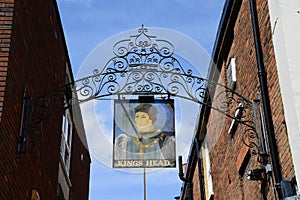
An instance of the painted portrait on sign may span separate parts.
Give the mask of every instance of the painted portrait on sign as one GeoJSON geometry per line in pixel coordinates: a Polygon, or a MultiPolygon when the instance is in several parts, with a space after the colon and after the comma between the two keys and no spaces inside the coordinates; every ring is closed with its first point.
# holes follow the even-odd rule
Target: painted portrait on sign
{"type": "Polygon", "coordinates": [[[146,167],[150,168],[155,167],[175,167],[176,150],[175,149],[175,133],[174,110],[174,103],[172,100],[162,101],[157,100],[151,103],[140,103],[137,101],[115,101],[114,139],[114,152],[113,167],[120,168],[139,168],[146,167]]]}

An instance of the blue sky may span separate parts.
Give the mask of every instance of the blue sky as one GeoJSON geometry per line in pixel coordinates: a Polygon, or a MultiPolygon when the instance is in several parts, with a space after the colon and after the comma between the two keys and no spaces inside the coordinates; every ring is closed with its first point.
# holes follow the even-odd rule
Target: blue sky
{"type": "MultiPolygon", "coordinates": [[[[209,56],[212,50],[220,18],[225,0],[150,0],[146,1],[134,0],[110,0],[106,1],[100,0],[57,0],[74,76],[79,79],[79,71],[82,70],[83,63],[95,48],[112,36],[128,30],[137,29],[143,24],[147,27],[159,27],[173,30],[181,33],[191,38],[205,49],[209,56]]],[[[112,169],[109,164],[110,154],[105,152],[111,152],[109,143],[111,143],[112,131],[111,125],[112,111],[99,112],[87,107],[83,106],[83,110],[85,126],[92,157],[90,189],[90,200],[117,200],[122,199],[127,200],[139,200],[143,199],[143,174],[138,171],[123,171],[112,169]],[[99,136],[94,136],[93,132],[102,132],[102,138],[98,139],[99,136]],[[88,117],[93,115],[96,115],[96,120],[88,117]],[[95,131],[97,125],[101,130],[95,131]],[[103,144],[103,140],[109,141],[103,144]]],[[[178,169],[162,169],[156,171],[148,172],[147,177],[147,199],[164,200],[171,199],[180,194],[180,188],[182,184],[178,177],[178,169]]],[[[190,112],[196,107],[185,102],[177,102],[178,107],[176,115],[181,115],[175,119],[180,122],[177,139],[177,154],[182,154],[185,161],[187,159],[190,143],[192,139],[195,123],[197,116],[196,112],[190,112]]],[[[111,102],[94,102],[93,107],[111,107],[111,102]]]]}

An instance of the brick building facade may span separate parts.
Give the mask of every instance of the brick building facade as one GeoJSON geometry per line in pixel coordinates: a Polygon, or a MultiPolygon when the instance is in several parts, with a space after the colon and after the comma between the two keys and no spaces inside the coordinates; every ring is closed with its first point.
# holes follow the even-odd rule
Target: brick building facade
{"type": "MultiPolygon", "coordinates": [[[[55,106],[51,106],[51,111],[47,111],[49,118],[40,121],[28,132],[24,129],[25,123],[33,124],[35,120],[27,115],[28,108],[32,105],[32,113],[42,111],[38,106],[31,104],[24,104],[24,94],[34,100],[47,92],[73,81],[73,77],[56,1],[27,0],[0,0],[0,155],[1,159],[0,166],[0,199],[31,199],[39,197],[41,199],[88,199],[89,187],[90,156],[87,146],[83,124],[78,106],[73,106],[57,111],[55,106]],[[76,123],[72,116],[74,112],[79,113],[76,123]]],[[[59,100],[59,104],[63,105],[67,95],[61,92],[56,94],[55,98],[59,100]]],[[[43,107],[49,108],[50,104],[44,101],[43,107]]]]}
{"type": "MultiPolygon", "coordinates": [[[[275,29],[276,23],[281,29],[283,17],[274,11],[274,6],[282,10],[285,3],[295,18],[298,10],[291,10],[292,4],[300,6],[298,2],[281,2],[275,3],[267,0],[247,1],[226,0],[216,39],[212,59],[215,63],[210,66],[207,78],[215,81],[229,88],[252,102],[250,107],[242,110],[242,117],[238,118],[238,107],[231,107],[226,113],[237,118],[227,117],[222,113],[208,107],[202,106],[199,117],[199,124],[191,148],[190,154],[188,159],[186,175],[188,182],[184,183],[180,199],[187,199],[285,199],[296,199],[297,189],[297,182],[298,156],[299,149],[292,140],[297,140],[293,133],[299,129],[299,125],[293,130],[292,122],[288,122],[287,118],[292,115],[285,105],[287,102],[284,95],[287,85],[283,84],[280,71],[280,62],[278,52],[274,46],[283,51],[278,46],[278,37],[275,29]],[[238,120],[243,121],[243,114],[253,113],[248,116],[250,120],[258,120],[254,123],[258,134],[255,138],[246,136],[253,133],[252,129],[242,123],[233,123],[238,120]],[[258,68],[260,56],[266,73],[267,95],[270,101],[265,101],[261,86],[265,73],[258,68]],[[257,18],[259,35],[254,35],[254,25],[252,19],[253,12],[257,12],[257,18]],[[266,119],[266,102],[270,105],[270,119],[266,119]],[[232,68],[234,64],[236,71],[236,81],[232,77],[232,68]],[[257,38],[262,50],[260,55],[258,48],[255,44],[257,38]],[[253,107],[259,111],[254,116],[253,107]],[[270,140],[273,136],[275,140],[275,146],[270,140]],[[251,141],[257,143],[258,147],[251,145],[251,141]],[[254,2],[253,7],[252,11],[250,2],[254,2]],[[234,86],[231,85],[232,81],[236,82],[234,86]],[[258,172],[255,177],[253,172],[258,172]],[[270,18],[272,11],[274,16],[270,18]]],[[[221,92],[224,88],[217,85],[214,91],[205,101],[213,100],[212,107],[216,107],[226,101],[230,102],[232,95],[229,91],[220,97],[221,92]]],[[[294,69],[290,62],[285,69],[294,69]]],[[[243,101],[238,101],[240,106],[247,107],[243,101]]],[[[286,54],[290,51],[283,49],[286,54]]],[[[297,100],[293,105],[297,107],[297,100]]],[[[299,33],[299,29],[293,30],[299,33]]],[[[297,95],[295,91],[291,94],[297,95]]],[[[290,44],[289,48],[294,47],[290,44]]],[[[299,130],[297,134],[299,139],[299,130]]]]}

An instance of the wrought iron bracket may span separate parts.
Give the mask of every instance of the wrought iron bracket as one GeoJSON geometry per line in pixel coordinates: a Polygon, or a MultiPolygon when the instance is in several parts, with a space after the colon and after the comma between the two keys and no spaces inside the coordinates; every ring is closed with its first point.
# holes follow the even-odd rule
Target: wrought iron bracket
{"type": "MultiPolygon", "coordinates": [[[[148,34],[148,29],[142,25],[137,34],[116,43],[112,48],[114,56],[108,60],[103,69],[95,69],[91,75],[62,86],[36,98],[31,98],[26,94],[24,97],[23,111],[18,150],[19,154],[28,152],[28,141],[29,133],[34,131],[42,122],[50,118],[53,112],[63,111],[68,107],[64,102],[64,97],[67,96],[71,100],[67,105],[85,102],[96,99],[101,100],[108,96],[112,99],[126,96],[143,95],[156,95],[186,99],[209,107],[240,123],[245,125],[256,137],[257,133],[254,120],[253,119],[252,102],[233,90],[221,84],[201,77],[193,72],[192,66],[181,65],[181,57],[174,53],[174,47],[169,41],[152,36],[148,34]],[[239,115],[235,116],[237,110],[241,111],[239,115]]],[[[251,148],[255,146],[254,144],[245,142],[251,148]]],[[[251,134],[247,134],[252,138],[251,134]]]]}
{"type": "Polygon", "coordinates": [[[203,78],[199,75],[194,73],[191,66],[187,63],[183,67],[181,63],[181,57],[174,53],[174,46],[169,42],[147,34],[148,30],[142,26],[138,31],[138,34],[117,42],[113,47],[113,52],[115,56],[108,61],[102,70],[95,69],[92,75],[78,80],[74,84],[75,93],[77,94],[79,102],[84,102],[93,99],[101,99],[106,96],[147,95],[165,95],[187,99],[212,108],[233,119],[237,119],[234,115],[236,109],[243,109],[240,117],[237,121],[244,124],[249,127],[254,128],[251,112],[252,102],[247,99],[233,90],[219,83],[203,78]]]}
{"type": "Polygon", "coordinates": [[[258,98],[253,100],[252,103],[252,110],[254,123],[254,127],[245,129],[245,130],[242,134],[242,139],[244,144],[250,148],[253,155],[258,155],[258,161],[264,164],[268,163],[269,156],[266,132],[262,106],[260,95],[260,93],[258,93],[258,98]]]}
{"type": "Polygon", "coordinates": [[[57,88],[46,93],[36,98],[30,96],[27,90],[24,90],[21,118],[20,131],[17,148],[17,156],[30,152],[34,149],[38,135],[42,132],[43,124],[45,122],[55,115],[62,116],[65,110],[69,108],[74,100],[70,95],[70,88],[72,84],[67,84],[62,87],[57,88]],[[66,102],[66,98],[70,100],[69,102],[66,102]]]}

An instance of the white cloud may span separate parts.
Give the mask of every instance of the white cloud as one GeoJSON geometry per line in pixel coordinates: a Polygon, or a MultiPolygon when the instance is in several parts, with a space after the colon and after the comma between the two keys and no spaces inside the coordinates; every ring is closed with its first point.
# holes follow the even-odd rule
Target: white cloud
{"type": "Polygon", "coordinates": [[[108,106],[101,106],[106,114],[103,114],[103,112],[97,112],[95,106],[100,105],[94,100],[81,105],[84,124],[85,124],[85,129],[87,137],[90,153],[99,161],[103,164],[107,166],[111,166],[112,148],[112,130],[109,124],[110,117],[109,113],[111,113],[107,107],[108,106]]]}

